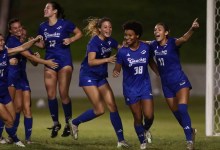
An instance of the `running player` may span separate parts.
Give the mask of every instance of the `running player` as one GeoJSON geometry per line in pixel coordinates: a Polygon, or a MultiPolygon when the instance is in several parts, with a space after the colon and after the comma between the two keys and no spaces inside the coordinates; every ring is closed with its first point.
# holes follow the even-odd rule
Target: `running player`
{"type": "Polygon", "coordinates": [[[128,147],[128,145],[124,139],[122,122],[118,112],[113,93],[111,88],[106,78],[107,78],[108,74],[107,69],[108,63],[115,63],[116,59],[115,55],[111,56],[112,48],[117,49],[119,44],[111,37],[112,30],[112,26],[111,22],[109,18],[100,18],[102,19],[95,18],[91,18],[88,20],[88,24],[86,28],[87,34],[91,36],[91,40],[88,42],[86,56],[81,65],[80,73],[79,86],[81,86],[88,97],[93,106],[93,109],[90,109],[80,115],[74,119],[69,121],[71,128],[71,132],[74,139],[78,139],[78,126],[82,123],[89,121],[99,116],[104,114],[105,110],[104,102],[106,105],[110,112],[110,119],[113,126],[118,139],[117,147],[128,147]]]}
{"type": "Polygon", "coordinates": [[[187,145],[187,149],[190,150],[194,149],[194,146],[196,130],[191,127],[191,120],[187,109],[188,105],[190,91],[192,87],[187,77],[183,71],[180,63],[179,54],[179,49],[181,45],[188,41],[196,29],[199,28],[199,24],[195,18],[190,29],[183,36],[179,38],[175,38],[169,37],[169,30],[168,26],[163,23],[159,23],[155,25],[154,32],[155,40],[151,42],[151,50],[155,57],[157,63],[162,85],[163,92],[170,109],[183,129],[186,137],[187,145]]]}
{"type": "Polygon", "coordinates": [[[140,41],[141,36],[143,31],[142,26],[139,22],[133,21],[127,21],[123,26],[124,33],[124,37],[126,45],[118,50],[117,57],[117,62],[113,71],[113,77],[119,77],[122,67],[123,71],[123,92],[126,104],[128,105],[133,115],[134,121],[134,127],[140,143],[140,149],[147,149],[147,143],[152,143],[151,134],[149,130],[153,123],[154,117],[154,106],[151,85],[150,79],[148,71],[148,66],[149,62],[152,67],[156,68],[156,64],[150,59],[154,59],[150,55],[150,46],[147,44],[140,41]]]}
{"type": "Polygon", "coordinates": [[[76,25],[69,21],[64,19],[63,9],[61,7],[57,2],[48,2],[45,7],[44,12],[44,17],[48,18],[48,21],[44,22],[40,25],[39,32],[38,34],[43,36],[45,39],[36,45],[40,47],[46,49],[46,59],[54,59],[59,64],[58,68],[54,69],[50,67],[45,67],[44,73],[46,90],[47,90],[49,110],[54,124],[50,129],[52,130],[51,137],[53,138],[57,136],[58,132],[61,128],[61,125],[58,118],[58,102],[56,96],[57,85],[58,88],[65,116],[65,120],[66,124],[62,135],[61,136],[65,137],[70,135],[70,128],[68,125],[68,121],[72,116],[72,109],[71,100],[69,96],[69,86],[70,86],[73,69],[71,53],[70,44],[76,41],[82,37],[82,33],[76,25]],[[70,34],[74,34],[71,38],[70,34]]]}

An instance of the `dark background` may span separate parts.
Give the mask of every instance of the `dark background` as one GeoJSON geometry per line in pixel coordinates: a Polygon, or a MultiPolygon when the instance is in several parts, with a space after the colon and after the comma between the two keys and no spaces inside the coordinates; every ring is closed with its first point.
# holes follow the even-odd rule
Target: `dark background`
{"type": "MultiPolygon", "coordinates": [[[[120,43],[123,39],[122,24],[128,20],[135,20],[139,21],[143,24],[144,30],[143,40],[150,40],[154,39],[153,32],[154,27],[157,22],[165,22],[171,28],[171,37],[180,37],[189,29],[194,19],[198,17],[199,18],[200,28],[194,34],[187,44],[184,45],[181,49],[181,59],[183,63],[205,64],[206,55],[206,0],[55,0],[64,8],[66,17],[73,22],[82,30],[86,25],[85,19],[91,16],[96,17],[103,17],[105,16],[111,18],[113,26],[113,32],[112,36],[120,43]]],[[[43,11],[45,6],[48,1],[46,0],[12,0],[9,19],[15,17],[19,18],[27,29],[30,36],[35,36],[37,32],[40,23],[46,20],[43,16],[43,11]]],[[[88,42],[89,38],[84,35],[83,38],[71,45],[72,50],[73,61],[81,61],[85,55],[86,45],[88,42]]],[[[42,49],[40,53],[44,54],[42,49]]]]}

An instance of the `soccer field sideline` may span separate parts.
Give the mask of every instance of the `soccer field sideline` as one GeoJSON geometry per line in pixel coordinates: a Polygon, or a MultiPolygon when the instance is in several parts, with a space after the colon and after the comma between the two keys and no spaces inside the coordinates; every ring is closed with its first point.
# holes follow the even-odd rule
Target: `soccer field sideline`
{"type": "MultiPolygon", "coordinates": [[[[185,64],[184,66],[183,64],[183,69],[187,75],[193,87],[193,90],[191,91],[191,95],[202,96],[206,95],[205,94],[205,74],[206,76],[205,68],[205,64],[185,64]]],[[[27,63],[27,71],[28,77],[32,91],[32,94],[31,92],[33,98],[43,98],[47,97],[44,84],[44,78],[43,80],[44,75],[43,70],[43,65],[38,65],[37,67],[33,67],[30,63],[27,63]]],[[[74,65],[74,71],[72,75],[72,81],[70,87],[70,97],[86,97],[86,96],[83,91],[78,85],[78,81],[80,66],[80,62],[75,62],[74,65]]],[[[121,97],[123,96],[122,91],[122,73],[119,78],[113,78],[112,75],[112,71],[114,66],[113,64],[109,64],[109,69],[108,67],[109,72],[109,76],[108,80],[116,97],[121,97]]],[[[151,76],[152,83],[153,93],[155,93],[155,87],[157,87],[158,83],[160,87],[160,83],[155,82],[156,80],[160,80],[159,78],[155,78],[155,76],[151,76]]],[[[151,71],[150,72],[151,75],[154,75],[151,71]]],[[[162,93],[161,90],[160,93],[162,93]]]]}

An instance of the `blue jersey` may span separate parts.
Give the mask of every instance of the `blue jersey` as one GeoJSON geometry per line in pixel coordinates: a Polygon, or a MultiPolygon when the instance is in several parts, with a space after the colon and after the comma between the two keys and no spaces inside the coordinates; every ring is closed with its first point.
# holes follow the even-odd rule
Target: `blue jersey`
{"type": "Polygon", "coordinates": [[[80,77],[84,76],[85,77],[87,76],[92,77],[98,79],[102,79],[108,77],[108,63],[100,64],[102,65],[93,66],[89,66],[88,63],[88,53],[91,52],[95,52],[96,54],[96,59],[100,59],[107,58],[111,56],[112,48],[116,48],[115,49],[118,47],[118,43],[114,39],[110,37],[104,40],[104,41],[99,38],[98,36],[94,36],[89,42],[87,46],[86,56],[83,61],[81,65],[80,73],[80,77]]]}
{"type": "Polygon", "coordinates": [[[161,79],[163,91],[166,98],[175,97],[176,93],[181,89],[187,87],[191,89],[192,88],[190,83],[187,77],[182,70],[181,63],[180,65],[179,50],[179,46],[176,46],[175,41],[177,40],[174,38],[168,38],[168,39],[167,43],[163,46],[159,46],[161,45],[156,41],[151,42],[151,48],[152,52],[155,57],[158,67],[159,72],[161,79]]]}
{"type": "Polygon", "coordinates": [[[123,47],[119,49],[117,56],[117,63],[122,65],[123,73],[123,93],[125,97],[138,97],[146,94],[150,94],[152,97],[150,79],[148,71],[148,67],[150,55],[150,49],[149,45],[142,42],[140,42],[140,45],[138,49],[134,51],[132,50],[128,47],[123,47]]]}
{"type": "MultiPolygon", "coordinates": [[[[18,76],[18,75],[20,76],[21,67],[20,66],[21,56],[22,58],[21,54],[17,53],[19,54],[16,54],[8,57],[10,58],[8,59],[15,58],[18,60],[18,64],[16,65],[10,65],[9,63],[9,72],[10,74],[14,74],[14,76],[18,76]]],[[[22,45],[22,44],[18,38],[14,36],[9,36],[7,39],[6,43],[6,47],[8,48],[12,48],[22,45]]]]}
{"type": "Polygon", "coordinates": [[[0,93],[1,96],[3,91],[4,92],[6,90],[8,90],[8,63],[9,65],[8,56],[7,49],[3,49],[5,50],[1,50],[0,53],[0,90],[1,88],[0,93]]]}
{"type": "Polygon", "coordinates": [[[50,26],[48,21],[42,23],[39,28],[38,34],[43,36],[45,44],[46,52],[45,59],[55,59],[55,63],[56,62],[62,65],[64,63],[68,61],[70,63],[72,63],[71,51],[70,50],[70,45],[64,45],[63,43],[63,39],[71,37],[70,36],[70,35],[76,27],[73,23],[67,20],[62,19],[58,19],[56,24],[52,26],[50,26]]]}

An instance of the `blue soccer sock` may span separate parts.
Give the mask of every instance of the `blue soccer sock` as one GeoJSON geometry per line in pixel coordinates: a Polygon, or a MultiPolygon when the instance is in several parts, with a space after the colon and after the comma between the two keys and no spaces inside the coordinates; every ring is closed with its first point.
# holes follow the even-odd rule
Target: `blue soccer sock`
{"type": "Polygon", "coordinates": [[[149,119],[145,118],[144,121],[144,126],[145,130],[147,130],[148,131],[152,125],[154,120],[154,115],[153,117],[149,119]]]}
{"type": "Polygon", "coordinates": [[[17,136],[16,133],[16,129],[13,127],[9,128],[5,127],[6,131],[11,138],[12,138],[14,142],[16,142],[20,141],[17,136]]]}
{"type": "Polygon", "coordinates": [[[143,125],[134,125],[135,130],[139,140],[141,144],[145,142],[145,134],[144,136],[145,130],[143,125]]]}
{"type": "Polygon", "coordinates": [[[97,117],[97,116],[91,108],[90,110],[88,110],[86,111],[76,118],[72,120],[72,123],[77,126],[81,123],[89,121],[97,117]]]}
{"type": "Polygon", "coordinates": [[[192,139],[192,135],[191,120],[187,110],[187,104],[179,104],[178,107],[178,111],[180,112],[181,120],[183,128],[186,138],[187,141],[191,141],[192,139]]]}
{"type": "Polygon", "coordinates": [[[120,116],[119,115],[118,111],[114,112],[110,112],[110,119],[116,133],[118,140],[119,141],[123,141],[124,140],[123,129],[123,128],[120,116]]]}
{"type": "Polygon", "coordinates": [[[182,124],[180,112],[177,110],[178,111],[173,111],[173,114],[181,126],[183,127],[182,124]]]}
{"type": "Polygon", "coordinates": [[[4,128],[5,124],[4,123],[0,118],[0,137],[2,137],[2,135],[4,128]]]}
{"type": "Polygon", "coordinates": [[[31,140],[32,128],[33,122],[33,118],[26,118],[25,116],[24,120],[25,132],[25,140],[31,140]]]}
{"type": "Polygon", "coordinates": [[[63,108],[65,116],[65,122],[68,123],[68,120],[72,118],[72,105],[71,100],[68,104],[64,104],[62,103],[63,108]]]}
{"type": "Polygon", "coordinates": [[[20,113],[16,113],[16,115],[14,123],[14,127],[17,132],[17,130],[19,125],[20,119],[20,113]]]}
{"type": "Polygon", "coordinates": [[[48,99],[48,104],[51,116],[54,123],[55,124],[57,124],[59,122],[58,119],[58,102],[56,98],[53,100],[48,99]]]}

